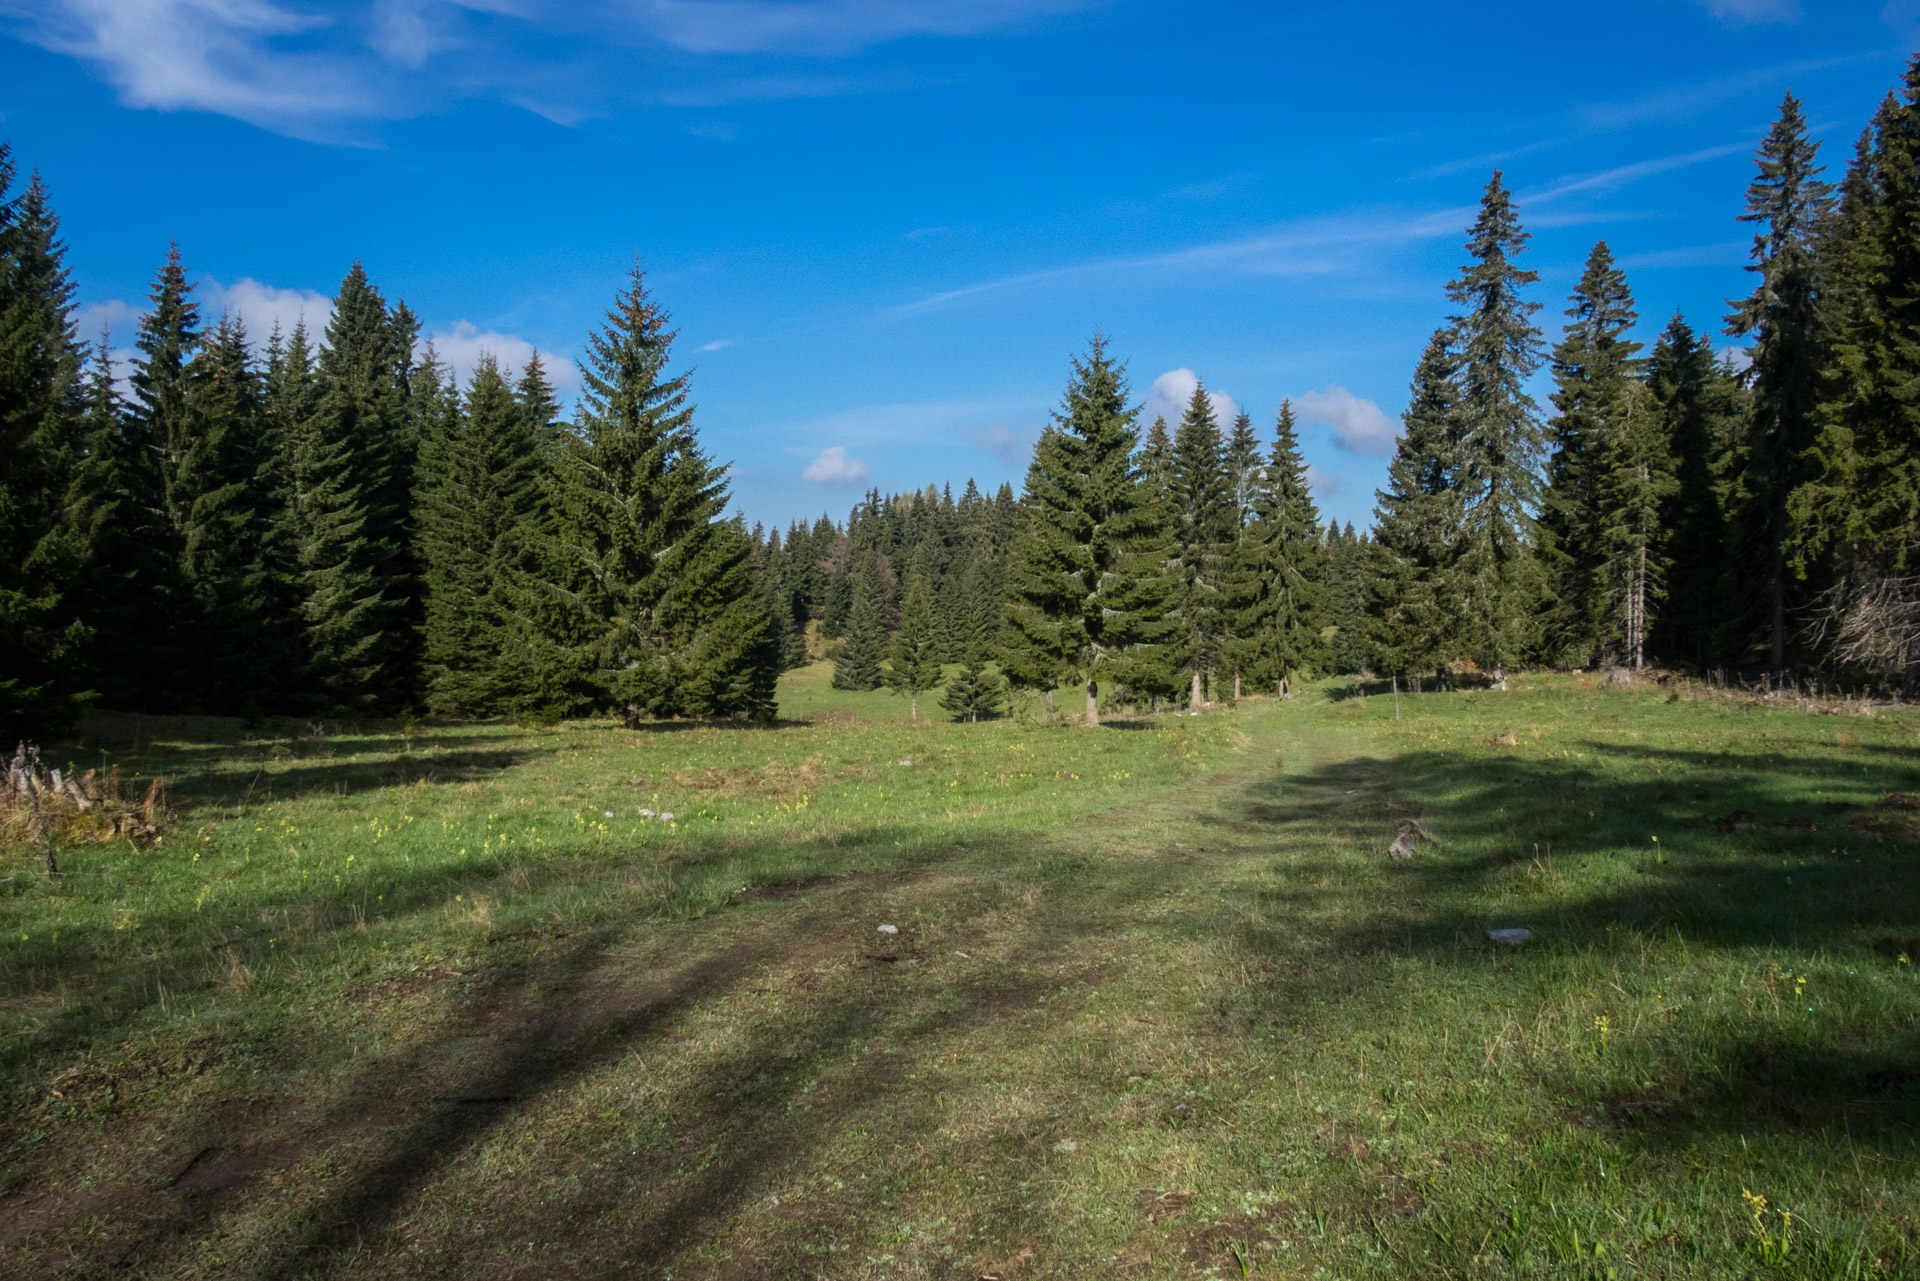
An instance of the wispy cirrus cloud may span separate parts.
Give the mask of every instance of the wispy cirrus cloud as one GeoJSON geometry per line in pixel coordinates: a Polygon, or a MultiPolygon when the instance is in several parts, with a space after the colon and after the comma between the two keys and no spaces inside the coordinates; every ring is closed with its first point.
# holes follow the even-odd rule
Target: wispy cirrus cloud
{"type": "Polygon", "coordinates": [[[91,66],[130,107],[215,112],[293,135],[329,141],[353,140],[352,123],[410,116],[462,98],[502,100],[569,124],[631,99],[693,104],[855,92],[899,83],[886,69],[823,73],[779,64],[839,58],[907,37],[962,38],[1011,29],[1106,5],[1112,0],[583,0],[358,0],[340,5],[317,0],[0,0],[0,20],[15,36],[91,66]]]}
{"type": "Polygon", "coordinates": [[[1472,207],[1462,206],[1417,213],[1362,213],[1304,220],[1258,235],[1228,239],[1168,251],[1109,258],[1009,275],[943,291],[886,309],[882,316],[901,318],[946,307],[990,294],[1117,275],[1144,280],[1208,270],[1266,276],[1333,274],[1351,267],[1350,254],[1355,249],[1458,235],[1472,217],[1472,207]]]}
{"type": "Polygon", "coordinates": [[[1796,23],[1805,15],[1799,0],[1701,0],[1707,11],[1724,24],[1731,26],[1772,23],[1796,23]]]}

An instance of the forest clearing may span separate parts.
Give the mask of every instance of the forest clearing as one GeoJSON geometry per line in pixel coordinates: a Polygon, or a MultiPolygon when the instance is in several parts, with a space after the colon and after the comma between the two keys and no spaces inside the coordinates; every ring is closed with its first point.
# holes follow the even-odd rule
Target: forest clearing
{"type": "Polygon", "coordinates": [[[1511,691],[1381,694],[1346,679],[1190,716],[1116,716],[1094,731],[1026,715],[976,724],[905,722],[902,698],[832,691],[820,663],[783,676],[779,726],[285,725],[98,715],[47,759],[65,769],[121,769],[128,792],[168,779],[159,838],[64,845],[52,881],[31,844],[9,844],[0,885],[0,1017],[4,1024],[0,1269],[10,1276],[911,1277],[1897,1277],[1920,1267],[1916,919],[1920,715],[1900,708],[1770,702],[1682,683],[1523,675],[1511,691]],[[1432,836],[1403,862],[1387,850],[1405,820],[1432,836]]]}

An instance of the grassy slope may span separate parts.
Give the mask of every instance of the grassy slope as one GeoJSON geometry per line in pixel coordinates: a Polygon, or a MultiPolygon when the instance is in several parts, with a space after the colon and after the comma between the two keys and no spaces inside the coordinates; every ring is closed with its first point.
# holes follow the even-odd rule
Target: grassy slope
{"type": "MultiPolygon", "coordinates": [[[[1103,730],[853,722],[776,730],[423,728],[406,735],[220,741],[218,724],[160,726],[161,742],[108,752],[175,777],[186,818],[158,851],[71,850],[62,885],[35,880],[24,852],[0,912],[0,1010],[4,1016],[0,1269],[25,1275],[873,1276],[1412,1276],[1893,1276],[1920,1269],[1915,1184],[1920,1094],[1915,1015],[1916,845],[1827,810],[1916,786],[1914,718],[1844,719],[1536,680],[1521,692],[1389,699],[1308,699],[1103,730]],[[1400,815],[1419,815],[1441,843],[1404,866],[1382,856],[1400,815]],[[1528,949],[1494,952],[1482,931],[1510,924],[1537,931],[1528,949]],[[1686,824],[1745,810],[1731,832],[1686,824]]],[[[828,692],[816,668],[782,702],[789,712],[902,715],[902,699],[828,692]]]]}

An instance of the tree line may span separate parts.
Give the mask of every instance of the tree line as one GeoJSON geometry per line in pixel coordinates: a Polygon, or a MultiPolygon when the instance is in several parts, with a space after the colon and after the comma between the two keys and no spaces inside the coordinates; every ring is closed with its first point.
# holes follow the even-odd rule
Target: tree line
{"type": "Polygon", "coordinates": [[[0,729],[6,736],[55,734],[88,705],[167,713],[562,717],[575,715],[772,717],[781,653],[773,599],[742,522],[725,517],[726,478],[697,440],[685,377],[668,372],[673,334],[637,267],[588,341],[574,420],[562,425],[552,386],[537,354],[518,372],[485,357],[459,386],[402,303],[389,304],[357,264],[344,277],[323,334],[276,329],[258,349],[238,317],[203,318],[177,247],[156,274],[128,368],[117,368],[104,334],[89,346],[79,340],[57,216],[37,175],[16,193],[12,155],[0,144],[0,729]]]}
{"type": "Polygon", "coordinates": [[[1140,425],[1121,364],[1097,334],[1038,441],[1022,489],[868,493],[849,515],[769,532],[726,517],[725,474],[699,447],[684,377],[668,370],[673,333],[637,269],[588,343],[576,413],[565,423],[537,355],[518,372],[483,359],[462,388],[358,267],[346,275],[324,334],[274,332],[258,351],[236,317],[203,324],[177,251],[157,274],[124,386],[106,345],[79,342],[57,220],[37,176],[15,194],[11,155],[0,147],[0,717],[7,733],[61,726],[87,704],[167,711],[770,717],[777,674],[829,649],[841,688],[944,692],[946,711],[969,720],[998,710],[1008,689],[1084,688],[1090,723],[1101,700],[1199,704],[1319,671],[1453,678],[1466,667],[1667,665],[1920,686],[1920,61],[1920,57],[1868,123],[1839,183],[1828,183],[1798,101],[1789,95],[1759,149],[1741,220],[1753,228],[1752,293],[1730,304],[1722,332],[1750,340],[1742,363],[1677,314],[1645,345],[1629,280],[1603,240],[1589,254],[1556,346],[1545,347],[1519,213],[1498,171],[1485,188],[1444,321],[1416,364],[1400,438],[1368,532],[1321,522],[1287,403],[1264,438],[1246,414],[1224,425],[1200,386],[1177,424],[1140,425]],[[1553,379],[1549,413],[1528,392],[1543,367],[1553,379]]]}

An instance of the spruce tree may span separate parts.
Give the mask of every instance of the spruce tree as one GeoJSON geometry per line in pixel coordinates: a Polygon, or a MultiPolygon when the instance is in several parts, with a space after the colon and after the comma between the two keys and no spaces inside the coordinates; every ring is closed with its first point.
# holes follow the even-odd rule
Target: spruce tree
{"type": "Polygon", "coordinates": [[[1652,647],[1664,658],[1706,669],[1719,662],[1730,609],[1725,498],[1731,456],[1742,415],[1743,390],[1737,376],[1718,366],[1710,343],[1698,336],[1677,313],[1657,340],[1648,363],[1647,388],[1663,420],[1674,458],[1675,487],[1663,520],[1668,533],[1669,581],[1679,588],[1653,622],[1652,647]]]}
{"type": "Polygon", "coordinates": [[[976,722],[984,715],[991,718],[999,714],[1005,701],[1004,682],[998,674],[988,670],[979,652],[975,650],[968,655],[961,670],[948,680],[942,699],[942,705],[956,721],[976,722]]]}
{"type": "Polygon", "coordinates": [[[1164,417],[1157,416],[1146,434],[1140,450],[1138,468],[1141,480],[1156,497],[1170,482],[1173,464],[1173,448],[1172,439],[1164,417]]]}
{"type": "MultiPolygon", "coordinates": [[[[1823,365],[1816,408],[1818,435],[1798,463],[1803,478],[1790,503],[1798,535],[1793,551],[1801,574],[1820,566],[1830,583],[1823,597],[1824,629],[1832,654],[1858,673],[1892,676],[1910,696],[1920,690],[1920,519],[1915,499],[1920,489],[1920,297],[1920,54],[1910,62],[1898,94],[1882,106],[1843,185],[1840,204],[1814,266],[1824,274],[1823,365]]],[[[1756,347],[1755,421],[1782,420],[1798,389],[1792,360],[1809,345],[1777,331],[1769,369],[1761,370],[1756,347]]],[[[1812,186],[1811,143],[1793,149],[1782,143],[1767,150],[1799,159],[1795,166],[1778,161],[1773,204],[1785,210],[1788,177],[1798,172],[1801,186],[1812,186]]],[[[1795,251],[1793,241],[1767,261],[1782,277],[1810,270],[1804,260],[1780,264],[1795,251]]],[[[1793,294],[1776,305],[1788,315],[1786,303],[1804,300],[1793,294]]]]}
{"type": "Polygon", "coordinates": [[[1250,522],[1240,536],[1229,597],[1239,670],[1255,681],[1280,688],[1294,673],[1323,662],[1321,602],[1325,559],[1318,513],[1309,490],[1290,401],[1283,399],[1278,416],[1275,441],[1265,466],[1257,467],[1249,495],[1250,522]]]}
{"type": "Polygon", "coordinates": [[[1451,318],[1450,342],[1456,359],[1460,459],[1453,477],[1461,492],[1461,546],[1455,569],[1465,654],[1497,668],[1532,653],[1538,645],[1538,615],[1549,590],[1538,558],[1535,516],[1542,496],[1539,473],[1545,441],[1536,406],[1524,385],[1541,364],[1541,335],[1530,319],[1540,304],[1522,300],[1521,289],[1538,281],[1537,273],[1513,265],[1529,241],[1497,170],[1486,188],[1466,246],[1473,259],[1448,286],[1448,298],[1464,310],[1451,318]]]}
{"type": "Polygon", "coordinates": [[[1223,594],[1231,570],[1235,531],[1232,479],[1227,475],[1222,441],[1205,387],[1197,383],[1174,441],[1167,497],[1171,528],[1171,546],[1177,566],[1178,653],[1175,665],[1189,676],[1191,705],[1197,707],[1206,701],[1206,682],[1230,660],[1223,594]]]}
{"type": "Polygon", "coordinates": [[[851,601],[843,644],[836,655],[832,683],[835,688],[858,691],[877,689],[883,681],[883,663],[888,645],[883,592],[877,564],[881,554],[876,550],[861,555],[852,575],[851,601]]]}
{"type": "Polygon", "coordinates": [[[778,656],[767,649],[766,595],[754,572],[751,543],[743,529],[720,516],[727,500],[724,470],[706,457],[694,430],[686,375],[668,375],[672,335],[665,312],[649,297],[637,263],[604,323],[588,340],[576,430],[559,453],[548,491],[556,532],[542,542],[544,609],[532,612],[561,685],[571,685],[575,705],[622,712],[631,724],[646,716],[687,715],[771,717],[778,656]]]}
{"type": "Polygon", "coordinates": [[[1234,496],[1234,526],[1236,530],[1244,527],[1252,517],[1253,492],[1257,481],[1255,474],[1262,466],[1259,441],[1249,413],[1241,412],[1235,419],[1225,449],[1225,463],[1230,489],[1234,496]]]}
{"type": "Polygon", "coordinates": [[[1401,675],[1441,664],[1460,647],[1467,621],[1461,616],[1468,594],[1461,582],[1465,537],[1463,471],[1465,454],[1455,362],[1444,329],[1432,336],[1414,375],[1402,434],[1389,469],[1388,489],[1376,492],[1375,533],[1364,574],[1368,586],[1368,637],[1376,669],[1401,675]]]}
{"type": "MultiPolygon", "coordinates": [[[[419,455],[418,535],[425,587],[424,644],[427,706],[438,715],[488,717],[510,708],[521,691],[512,663],[511,608],[500,590],[507,581],[512,542],[536,510],[543,425],[529,418],[529,404],[514,395],[495,359],[483,355],[473,371],[463,400],[449,394],[444,411],[425,420],[419,455]]],[[[420,400],[430,393],[422,381],[415,393],[420,400]]]]}
{"type": "Polygon", "coordinates": [[[1105,337],[1096,334],[1084,359],[1076,357],[1062,405],[1038,441],[1026,480],[1024,523],[1019,527],[1007,585],[1008,662],[1024,683],[1050,688],[1060,678],[1085,682],[1087,726],[1098,725],[1098,681],[1109,674],[1135,685],[1162,662],[1160,650],[1172,628],[1164,621],[1172,600],[1157,510],[1133,463],[1135,409],[1129,407],[1123,369],[1107,355],[1105,337]]]}
{"type": "Polygon", "coordinates": [[[180,515],[179,576],[193,632],[181,648],[193,677],[194,703],[203,710],[226,714],[257,714],[286,705],[285,678],[292,652],[289,576],[293,568],[277,538],[279,521],[276,459],[266,418],[262,383],[242,322],[228,316],[203,337],[187,370],[187,428],[173,478],[173,501],[185,503],[180,515]]]}
{"type": "Polygon", "coordinates": [[[17,198],[13,193],[14,167],[7,144],[0,143],[0,737],[47,737],[64,729],[89,699],[84,664],[87,631],[79,616],[79,574],[85,552],[66,511],[80,412],[79,353],[71,321],[72,292],[55,215],[37,175],[17,198]]]}
{"type": "Polygon", "coordinates": [[[356,262],[344,279],[313,371],[311,416],[295,426],[294,469],[300,478],[296,510],[301,566],[301,613],[309,695],[321,710],[340,712],[388,712],[405,706],[414,692],[415,633],[409,624],[415,590],[405,489],[396,485],[395,473],[411,463],[400,371],[412,363],[398,351],[392,318],[383,299],[356,262]]]}
{"type": "Polygon", "coordinates": [[[1540,534],[1556,597],[1547,651],[1573,657],[1582,666],[1614,657],[1605,652],[1607,556],[1599,530],[1610,520],[1601,503],[1596,455],[1605,450],[1629,403],[1627,387],[1640,373],[1639,344],[1626,337],[1638,319],[1631,292],[1604,239],[1594,245],[1566,312],[1569,323],[1552,357],[1557,415],[1550,424],[1553,440],[1540,534]]]}
{"type": "Polygon", "coordinates": [[[917,694],[936,687],[942,679],[942,643],[939,635],[932,588],[933,559],[924,543],[909,573],[909,582],[902,610],[899,630],[894,636],[885,684],[897,692],[904,692],[910,697],[910,719],[917,721],[917,694]]]}
{"type": "Polygon", "coordinates": [[[1666,520],[1669,504],[1678,489],[1667,419],[1645,385],[1636,380],[1623,383],[1605,435],[1590,457],[1595,517],[1593,535],[1600,554],[1598,579],[1602,649],[1636,670],[1644,666],[1647,639],[1655,609],[1665,595],[1669,557],[1666,520]]]}
{"type": "Polygon", "coordinates": [[[1788,654],[1790,495],[1803,476],[1800,455],[1811,444],[1821,362],[1817,236],[1829,214],[1832,188],[1819,178],[1818,143],[1809,137],[1799,101],[1789,93],[1756,157],[1759,173],[1749,186],[1742,221],[1757,225],[1749,270],[1759,276],[1754,291],[1729,314],[1725,331],[1734,336],[1753,336],[1751,376],[1755,393],[1734,500],[1736,549],[1747,580],[1761,587],[1750,599],[1763,623],[1758,631],[1766,638],[1769,670],[1776,681],[1785,673],[1788,654]]]}

